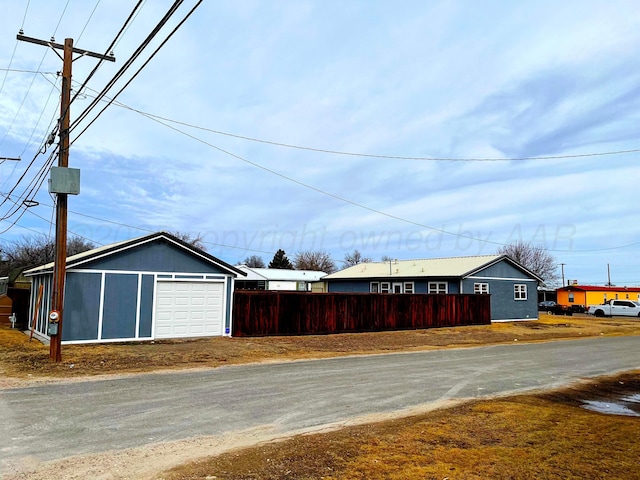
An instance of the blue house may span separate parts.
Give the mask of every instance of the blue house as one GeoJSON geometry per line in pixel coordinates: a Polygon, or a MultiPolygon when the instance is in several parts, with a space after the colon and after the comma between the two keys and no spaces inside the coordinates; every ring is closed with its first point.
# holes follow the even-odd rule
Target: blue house
{"type": "Polygon", "coordinates": [[[537,286],[542,279],[506,255],[479,256],[409,260],[397,260],[386,262],[361,263],[329,275],[322,279],[328,292],[354,292],[380,294],[466,294],[470,293],[491,295],[491,321],[505,321],[537,319],[537,286]]]}
{"type": "MultiPolygon", "coordinates": [[[[232,300],[235,277],[245,273],[166,232],[159,232],[150,235],[98,248],[67,258],[62,330],[62,343],[89,343],[228,335],[232,333],[232,300]]],[[[39,289],[43,286],[43,293],[34,330],[41,336],[48,337],[48,314],[50,310],[53,279],[53,262],[24,272],[32,280],[30,320],[34,317],[39,289]]]]}

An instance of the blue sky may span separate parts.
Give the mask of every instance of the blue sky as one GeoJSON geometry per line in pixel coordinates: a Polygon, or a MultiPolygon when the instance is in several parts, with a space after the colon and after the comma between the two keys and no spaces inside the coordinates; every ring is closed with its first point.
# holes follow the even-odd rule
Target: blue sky
{"type": "MultiPolygon", "coordinates": [[[[117,100],[72,146],[69,166],[82,169],[81,195],[69,199],[69,230],[102,245],[162,229],[203,235],[209,252],[233,264],[255,253],[268,262],[279,247],[291,258],[300,250],[326,250],[338,262],[355,248],[378,261],[383,255],[401,259],[488,254],[517,239],[545,246],[564,267],[565,277],[586,284],[605,284],[609,265],[613,284],[640,285],[640,227],[637,214],[640,153],[578,156],[640,149],[640,14],[635,1],[506,2],[502,1],[205,1],[117,100]],[[314,149],[375,155],[343,155],[251,141],[239,136],[314,149]],[[135,110],[180,122],[153,121],[135,110]]],[[[21,156],[23,161],[0,164],[0,191],[6,195],[14,186],[52,128],[57,111],[60,59],[47,48],[14,40],[19,28],[33,38],[74,38],[76,47],[103,52],[136,3],[116,0],[16,0],[2,1],[0,69],[0,156],[21,156]]],[[[73,120],[123,64],[173,2],[147,0],[115,49],[116,63],[103,65],[70,109],[73,120]]],[[[24,235],[49,234],[53,203],[45,184],[36,197],[40,205],[0,222],[1,242],[11,242],[24,235]]],[[[75,87],[79,87],[96,62],[86,57],[73,62],[75,87]]],[[[23,181],[32,179],[49,155],[39,155],[23,181]]],[[[177,18],[196,2],[186,1],[177,18]]],[[[5,217],[10,203],[0,208],[5,217]]]]}

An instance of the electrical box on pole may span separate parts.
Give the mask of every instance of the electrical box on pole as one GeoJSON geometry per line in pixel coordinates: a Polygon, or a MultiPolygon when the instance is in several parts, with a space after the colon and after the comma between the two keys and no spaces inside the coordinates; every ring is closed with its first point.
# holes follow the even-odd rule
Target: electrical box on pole
{"type": "Polygon", "coordinates": [[[64,167],[52,167],[50,171],[49,186],[49,193],[77,195],[80,193],[80,171],[79,169],[64,167]]]}

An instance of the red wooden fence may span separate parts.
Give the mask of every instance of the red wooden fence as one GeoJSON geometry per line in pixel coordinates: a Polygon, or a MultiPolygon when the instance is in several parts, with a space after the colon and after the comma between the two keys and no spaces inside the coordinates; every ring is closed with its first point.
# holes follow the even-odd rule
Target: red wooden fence
{"type": "Polygon", "coordinates": [[[233,318],[233,336],[244,336],[323,334],[428,328],[434,327],[490,324],[490,295],[455,294],[447,295],[399,294],[318,293],[257,291],[235,291],[234,295],[233,318]]]}

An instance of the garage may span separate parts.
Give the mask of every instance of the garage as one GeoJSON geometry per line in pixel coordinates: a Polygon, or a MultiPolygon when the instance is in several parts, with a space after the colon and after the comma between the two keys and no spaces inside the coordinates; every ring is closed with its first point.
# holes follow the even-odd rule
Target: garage
{"type": "MultiPolygon", "coordinates": [[[[150,235],[101,247],[67,258],[63,319],[61,332],[63,344],[139,341],[161,339],[232,335],[232,305],[235,277],[246,276],[244,272],[166,232],[159,232],[150,235]]],[[[37,313],[34,328],[39,336],[48,339],[48,313],[50,309],[53,278],[53,263],[24,272],[32,281],[30,319],[37,313]],[[45,293],[38,310],[36,294],[42,284],[45,293]]]]}
{"type": "Polygon", "coordinates": [[[224,284],[219,282],[160,281],[156,289],[157,294],[155,320],[155,339],[223,335],[223,328],[224,306],[223,302],[224,284]]]}

